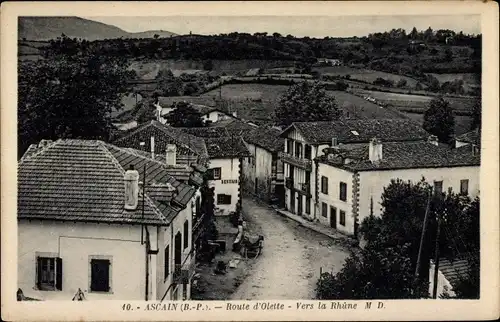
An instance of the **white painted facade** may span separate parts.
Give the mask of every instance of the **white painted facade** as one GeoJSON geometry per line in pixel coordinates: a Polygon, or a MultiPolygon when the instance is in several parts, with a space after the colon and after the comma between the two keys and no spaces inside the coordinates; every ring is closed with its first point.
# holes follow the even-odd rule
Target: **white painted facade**
{"type": "MultiPolygon", "coordinates": [[[[455,294],[453,290],[453,286],[451,284],[440,270],[438,268],[437,291],[437,295],[436,299],[440,299],[440,295],[443,295],[447,293],[447,294],[452,297],[456,295],[455,294]]],[[[433,292],[434,282],[434,278],[435,264],[431,262],[429,272],[429,295],[432,296],[433,292]]]]}
{"type": "Polygon", "coordinates": [[[353,173],[345,170],[339,169],[319,162],[318,167],[318,207],[317,218],[322,224],[326,225],[346,234],[353,234],[353,230],[355,219],[352,214],[353,198],[353,173]],[[321,176],[328,178],[328,194],[324,194],[321,190],[321,176]],[[342,201],[340,198],[340,183],[342,182],[346,184],[346,201],[342,201]],[[341,211],[345,212],[345,224],[341,224],[340,215],[341,211]],[[326,217],[323,215],[322,208],[324,202],[327,206],[327,212],[326,217]],[[333,209],[334,214],[331,213],[333,209]]]}
{"type": "Polygon", "coordinates": [[[184,235],[184,222],[188,222],[188,230],[187,245],[182,235],[182,257],[183,269],[194,263],[194,252],[192,252],[192,220],[195,207],[194,200],[199,194],[199,190],[187,208],[178,214],[171,225],[167,227],[147,226],[152,253],[146,255],[146,244],[141,244],[141,225],[127,225],[96,223],[51,221],[47,220],[18,220],[18,287],[22,289],[25,296],[43,300],[72,300],[79,288],[84,294],[86,300],[145,300],[146,286],[146,256],[148,256],[148,300],[177,300],[190,299],[190,284],[172,286],[175,257],[174,236],[179,232],[184,235]],[[62,258],[62,290],[43,291],[36,288],[36,256],[62,258]],[[110,260],[109,280],[110,284],[110,292],[91,292],[90,287],[91,273],[90,262],[91,258],[105,258],[110,260]],[[164,250],[169,244],[170,262],[168,279],[164,279],[164,250]],[[177,297],[173,298],[174,293],[177,297]]]}
{"type": "Polygon", "coordinates": [[[355,176],[359,175],[358,216],[358,222],[359,224],[372,213],[376,216],[380,216],[382,212],[381,203],[381,199],[384,187],[388,186],[392,179],[399,179],[416,183],[424,177],[426,181],[431,184],[435,181],[443,181],[443,191],[447,191],[449,187],[455,192],[460,192],[461,180],[468,180],[468,193],[471,197],[475,197],[479,195],[479,166],[428,168],[385,170],[352,172],[337,168],[323,163],[319,163],[318,170],[319,188],[321,183],[321,176],[327,177],[329,186],[328,196],[319,192],[319,204],[320,210],[316,216],[323,223],[330,226],[330,206],[337,207],[337,221],[339,220],[339,215],[338,211],[341,209],[346,211],[346,222],[345,226],[341,225],[337,222],[337,230],[349,235],[354,235],[354,226],[355,220],[353,210],[354,197],[353,188],[355,176]],[[341,201],[339,198],[339,183],[344,181],[347,185],[347,201],[341,201]],[[329,209],[327,218],[321,216],[321,202],[327,203],[329,209]]]}
{"type": "Polygon", "coordinates": [[[215,214],[218,216],[222,216],[229,215],[230,212],[236,211],[237,205],[240,198],[240,171],[241,167],[239,158],[217,158],[213,159],[210,159],[210,169],[220,168],[220,179],[209,180],[209,185],[215,188],[215,214]],[[218,195],[226,195],[231,197],[230,203],[219,203],[218,195]]]}
{"type": "Polygon", "coordinates": [[[231,116],[218,110],[214,110],[202,115],[202,118],[204,122],[209,121],[213,123],[215,123],[219,121],[224,120],[231,118],[233,117],[231,116]]]}
{"type": "MultiPolygon", "coordinates": [[[[318,204],[314,197],[316,193],[315,179],[316,173],[316,169],[313,160],[317,157],[323,154],[323,149],[329,146],[327,145],[311,145],[311,157],[310,159],[312,164],[311,171],[306,170],[296,166],[293,166],[293,174],[291,170],[291,164],[283,160],[284,168],[284,173],[285,179],[292,177],[294,178],[294,187],[297,191],[301,188],[301,184],[305,183],[307,177],[306,173],[310,172],[310,193],[312,197],[310,199],[310,210],[307,209],[308,201],[306,196],[292,191],[288,188],[285,187],[285,205],[287,210],[293,213],[300,214],[309,219],[313,220],[318,217],[318,204]],[[299,204],[302,203],[302,211],[299,211],[299,204]],[[293,204],[291,200],[292,194],[294,199],[293,204]]],[[[304,159],[305,148],[306,142],[299,132],[294,129],[289,132],[288,136],[285,140],[285,153],[296,155],[296,141],[302,146],[302,159],[304,159]],[[291,139],[293,143],[291,152],[287,150],[287,143],[291,139]]]]}

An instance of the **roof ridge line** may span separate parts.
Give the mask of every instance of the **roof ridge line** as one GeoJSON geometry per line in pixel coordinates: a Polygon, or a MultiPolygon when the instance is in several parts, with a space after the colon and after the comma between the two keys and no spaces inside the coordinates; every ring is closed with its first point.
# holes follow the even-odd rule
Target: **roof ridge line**
{"type": "MultiPolygon", "coordinates": [[[[48,140],[45,141],[50,141],[52,142],[48,143],[38,151],[37,151],[30,155],[26,157],[25,158],[23,154],[23,157],[19,160],[18,165],[18,166],[22,164],[27,160],[30,160],[34,158],[35,157],[37,157],[42,154],[50,148],[62,142],[62,139],[59,139],[54,141],[48,140]]],[[[40,140],[37,145],[37,147],[43,140],[40,140]]],[[[25,153],[27,152],[26,150],[25,153]]]]}
{"type": "Polygon", "coordinates": [[[98,145],[102,152],[106,153],[105,154],[115,166],[121,173],[123,175],[124,175],[126,171],[121,165],[111,152],[109,150],[107,147],[107,144],[109,143],[102,142],[99,144],[98,145]]]}
{"type": "MultiPolygon", "coordinates": [[[[172,138],[171,136],[170,133],[167,133],[167,127],[166,125],[156,121],[155,123],[154,120],[150,124],[167,135],[171,137],[173,140],[173,141],[194,153],[197,154],[197,152],[190,146],[184,143],[178,142],[180,141],[176,138],[172,138]],[[156,125],[159,123],[161,124],[161,127],[156,125]]],[[[185,135],[187,136],[191,136],[194,138],[199,138],[195,136],[193,136],[181,130],[178,131],[181,132],[185,135]]],[[[191,142],[191,139],[193,138],[188,137],[188,141],[191,142]]],[[[172,127],[170,128],[176,129],[174,131],[178,130],[176,128],[172,127]]]]}
{"type": "MultiPolygon", "coordinates": [[[[164,216],[151,199],[146,191],[145,195],[143,198],[143,200],[145,200],[152,210],[164,223],[169,224],[170,222],[166,220],[165,216],[164,216]]],[[[141,195],[144,190],[140,189],[141,191],[141,195]]],[[[169,204],[168,207],[172,208],[169,204]]]]}

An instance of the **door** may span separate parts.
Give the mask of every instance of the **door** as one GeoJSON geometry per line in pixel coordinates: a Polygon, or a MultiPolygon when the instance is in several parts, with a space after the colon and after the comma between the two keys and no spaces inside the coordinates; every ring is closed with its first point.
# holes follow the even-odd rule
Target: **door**
{"type": "Polygon", "coordinates": [[[295,191],[291,190],[290,191],[290,207],[289,211],[293,213],[295,213],[295,191]]]}
{"type": "Polygon", "coordinates": [[[331,206],[330,209],[330,226],[335,229],[337,228],[337,210],[336,208],[331,206]]]}
{"type": "Polygon", "coordinates": [[[254,189],[254,193],[257,194],[258,194],[258,178],[255,178],[254,189]]]}
{"type": "Polygon", "coordinates": [[[302,215],[303,203],[303,199],[302,195],[298,194],[298,209],[297,213],[298,215],[302,215]]]}
{"type": "Polygon", "coordinates": [[[283,208],[285,203],[284,197],[285,195],[285,190],[283,185],[276,185],[275,188],[275,196],[278,200],[278,204],[280,208],[283,208]]]}

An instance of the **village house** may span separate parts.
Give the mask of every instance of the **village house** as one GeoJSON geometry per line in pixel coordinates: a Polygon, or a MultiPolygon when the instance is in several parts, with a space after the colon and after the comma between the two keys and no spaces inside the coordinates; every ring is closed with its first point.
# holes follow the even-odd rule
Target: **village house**
{"type": "Polygon", "coordinates": [[[157,121],[154,120],[144,123],[133,129],[124,133],[113,142],[113,144],[122,147],[131,148],[149,153],[151,158],[167,163],[170,165],[195,163],[206,166],[208,163],[208,155],[205,143],[203,139],[186,133],[181,129],[165,125],[157,121]]]}
{"type": "Polygon", "coordinates": [[[481,135],[480,130],[481,129],[477,128],[475,130],[465,133],[456,137],[455,140],[455,147],[459,147],[467,145],[474,145],[478,147],[481,145],[481,135]]]}
{"type": "Polygon", "coordinates": [[[202,120],[207,123],[215,123],[220,121],[237,117],[237,112],[227,112],[224,104],[212,98],[198,97],[159,97],[157,101],[154,105],[156,109],[157,120],[163,124],[167,124],[167,115],[174,110],[177,103],[182,102],[191,104],[201,115],[202,120]]]}
{"type": "MultiPolygon", "coordinates": [[[[182,157],[184,163],[194,162],[210,169],[210,174],[214,178],[208,182],[215,190],[216,215],[227,215],[231,212],[236,210],[237,205],[241,200],[241,181],[243,158],[250,156],[240,136],[230,133],[225,137],[212,138],[200,137],[188,134],[186,128],[174,128],[156,121],[150,121],[131,131],[113,142],[118,146],[149,151],[154,158],[172,166],[181,163],[177,161],[182,157]]],[[[207,128],[204,130],[198,129],[198,133],[205,133],[218,131],[207,128]]]]}
{"type": "Polygon", "coordinates": [[[341,145],[325,149],[326,154],[316,158],[319,183],[319,191],[317,195],[320,211],[317,218],[320,222],[348,235],[357,236],[357,227],[365,218],[371,215],[378,216],[382,214],[381,199],[384,188],[390,184],[391,180],[399,180],[417,182],[423,179],[433,185],[435,193],[441,193],[451,189],[455,192],[476,197],[479,193],[479,172],[480,158],[479,149],[468,146],[453,148],[439,144],[436,137],[432,136],[425,142],[383,142],[374,137],[368,144],[354,148],[347,148],[341,145]]]}
{"type": "Polygon", "coordinates": [[[125,300],[190,300],[191,280],[194,274],[195,256],[193,230],[200,218],[199,203],[200,195],[199,188],[203,181],[203,167],[194,166],[190,169],[185,165],[183,171],[147,157],[130,149],[120,148],[101,141],[83,140],[59,140],[54,142],[44,141],[30,147],[20,161],[18,167],[18,287],[26,297],[41,300],[71,300],[79,297],[88,300],[114,299],[125,300]],[[184,182],[177,179],[171,172],[178,172],[184,182]]]}
{"type": "Polygon", "coordinates": [[[260,127],[243,133],[243,138],[252,157],[245,158],[243,167],[244,171],[244,181],[245,189],[251,193],[268,202],[275,202],[282,207],[284,207],[284,179],[283,164],[278,154],[283,151],[284,145],[284,139],[280,137],[281,131],[274,128],[268,128],[260,127]]]}
{"type": "Polygon", "coordinates": [[[311,220],[318,218],[321,210],[318,201],[318,194],[320,190],[317,167],[312,160],[323,154],[323,149],[341,143],[349,147],[353,147],[368,143],[371,138],[376,137],[388,142],[405,141],[417,141],[426,140],[429,134],[417,124],[407,119],[370,119],[354,120],[339,121],[303,122],[293,123],[282,132],[281,137],[285,138],[284,151],[280,155],[284,165],[285,183],[285,209],[311,220]]]}
{"type": "Polygon", "coordinates": [[[214,188],[215,196],[215,202],[216,208],[214,213],[218,216],[223,216],[228,215],[232,212],[236,212],[241,205],[242,201],[242,182],[243,175],[244,159],[248,158],[250,155],[241,137],[232,135],[230,136],[215,138],[206,138],[205,141],[210,159],[209,170],[210,176],[209,185],[214,188]]]}

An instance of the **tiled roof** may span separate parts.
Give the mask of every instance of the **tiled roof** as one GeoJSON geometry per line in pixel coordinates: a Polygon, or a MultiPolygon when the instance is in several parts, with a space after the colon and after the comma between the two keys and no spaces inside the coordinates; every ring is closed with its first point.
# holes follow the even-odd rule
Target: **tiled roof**
{"type": "Polygon", "coordinates": [[[235,158],[246,157],[251,156],[245,144],[240,136],[228,136],[230,137],[210,138],[205,139],[208,152],[210,158],[235,158]]]}
{"type": "Polygon", "coordinates": [[[473,144],[480,145],[481,141],[481,134],[479,128],[475,129],[475,130],[468,132],[456,137],[457,142],[458,141],[465,142],[473,144]]]}
{"type": "Polygon", "coordinates": [[[253,130],[257,128],[257,126],[253,125],[251,125],[240,120],[241,119],[231,117],[227,119],[215,122],[210,124],[209,127],[218,128],[225,128],[229,133],[229,135],[243,135],[245,132],[253,130]]]}
{"type": "Polygon", "coordinates": [[[295,122],[282,132],[282,136],[285,138],[289,131],[296,128],[309,144],[326,144],[330,143],[333,137],[337,137],[339,143],[353,143],[366,142],[375,137],[388,142],[426,140],[429,135],[420,125],[408,119],[388,119],[354,120],[333,121],[307,122],[295,122]]]}
{"type": "Polygon", "coordinates": [[[181,129],[165,125],[157,121],[153,120],[152,121],[142,124],[138,127],[129,131],[112,143],[121,147],[127,147],[150,152],[151,137],[154,137],[155,154],[161,155],[165,154],[167,144],[175,144],[177,147],[177,153],[185,155],[191,154],[195,154],[204,160],[208,155],[203,139],[197,137],[186,133],[181,129]],[[141,141],[145,143],[143,146],[140,145],[141,141]]]}
{"type": "Polygon", "coordinates": [[[467,259],[458,259],[452,261],[448,259],[443,258],[439,260],[439,271],[441,271],[445,277],[450,283],[452,286],[456,286],[457,282],[462,278],[467,278],[470,268],[470,264],[467,259]]]}
{"type": "Polygon", "coordinates": [[[373,163],[369,161],[369,148],[368,143],[364,146],[347,150],[340,149],[340,154],[344,159],[351,160],[347,164],[343,162],[341,157],[334,157],[334,154],[319,156],[317,160],[322,163],[353,171],[368,171],[417,168],[456,167],[461,166],[480,166],[480,152],[474,154],[469,146],[452,149],[441,145],[437,146],[428,142],[382,142],[382,158],[379,162],[373,163]]]}
{"type": "Polygon", "coordinates": [[[260,127],[249,131],[245,131],[242,135],[244,140],[248,143],[253,144],[271,152],[278,152],[284,150],[284,138],[280,137],[281,132],[280,130],[268,127],[260,127]]]}
{"type": "Polygon", "coordinates": [[[133,152],[129,149],[123,149],[100,141],[78,140],[60,140],[47,144],[20,161],[18,167],[18,218],[73,221],[164,225],[169,223],[189,201],[195,192],[195,188],[180,182],[170,175],[163,164],[133,152]],[[130,165],[134,165],[140,175],[140,181],[143,181],[144,166],[146,170],[146,195],[143,216],[142,187],[139,193],[139,204],[136,210],[130,211],[124,209],[124,186],[123,175],[130,165]],[[175,189],[175,196],[164,194],[158,199],[157,189],[164,189],[170,187],[175,189]]]}
{"type": "Polygon", "coordinates": [[[216,138],[220,137],[229,136],[229,133],[226,128],[222,127],[194,127],[190,128],[182,128],[183,131],[187,133],[198,137],[207,138],[216,138]]]}

